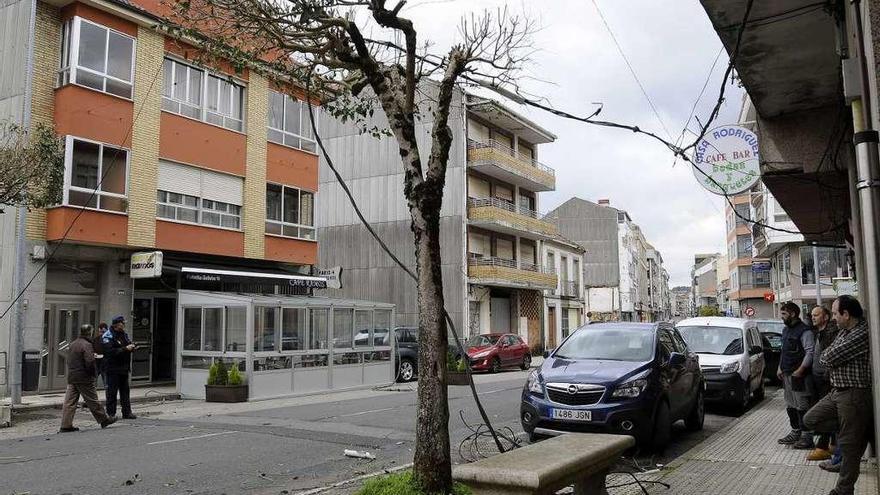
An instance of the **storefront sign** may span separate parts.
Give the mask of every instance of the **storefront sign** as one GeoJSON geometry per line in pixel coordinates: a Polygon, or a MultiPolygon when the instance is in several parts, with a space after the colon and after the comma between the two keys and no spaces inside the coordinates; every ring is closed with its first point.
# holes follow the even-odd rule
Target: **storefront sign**
{"type": "Polygon", "coordinates": [[[197,284],[197,288],[203,288],[198,284],[213,283],[235,283],[277,285],[287,285],[295,287],[321,289],[327,287],[327,283],[323,278],[310,276],[279,273],[252,272],[236,270],[227,270],[191,267],[183,267],[181,271],[183,275],[184,281],[193,282],[197,284]]]}
{"type": "Polygon", "coordinates": [[[342,285],[341,276],[342,270],[342,266],[338,266],[328,269],[317,269],[317,276],[326,279],[327,289],[341,289],[342,285]]]}
{"type": "Polygon", "coordinates": [[[769,272],[771,269],[771,263],[768,261],[752,261],[752,272],[754,273],[769,272]]]}
{"type": "Polygon", "coordinates": [[[751,188],[760,178],[758,138],[752,131],[739,126],[729,125],[711,129],[697,144],[693,157],[693,172],[699,183],[710,192],[721,195],[729,195],[741,193],[751,188]]]}
{"type": "Polygon", "coordinates": [[[131,254],[130,267],[130,276],[132,279],[155,278],[162,276],[163,254],[161,251],[156,251],[152,252],[140,252],[131,254]]]}

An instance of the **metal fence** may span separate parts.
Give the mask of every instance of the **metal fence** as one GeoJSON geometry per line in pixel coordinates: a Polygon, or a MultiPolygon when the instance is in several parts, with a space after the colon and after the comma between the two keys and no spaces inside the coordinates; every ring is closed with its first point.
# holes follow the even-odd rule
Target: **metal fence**
{"type": "Polygon", "coordinates": [[[555,171],[550,167],[532,158],[527,158],[520,156],[511,148],[495,140],[488,140],[488,142],[482,142],[469,139],[468,142],[468,149],[483,149],[490,148],[508,155],[512,157],[526,165],[531,166],[541,171],[554,176],[555,178],[555,171]]]}

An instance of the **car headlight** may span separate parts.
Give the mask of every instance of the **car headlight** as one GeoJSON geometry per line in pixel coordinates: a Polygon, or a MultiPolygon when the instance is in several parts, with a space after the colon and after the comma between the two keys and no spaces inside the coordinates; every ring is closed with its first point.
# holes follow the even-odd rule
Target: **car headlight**
{"type": "Polygon", "coordinates": [[[649,383],[645,377],[638,379],[623,383],[616,388],[612,394],[612,398],[636,398],[642,393],[649,383]]]}
{"type": "Polygon", "coordinates": [[[542,396],[544,395],[544,390],[539,378],[539,373],[537,369],[535,369],[529,374],[527,382],[527,388],[530,393],[542,396]]]}
{"type": "Polygon", "coordinates": [[[721,365],[719,372],[722,373],[738,373],[741,369],[741,365],[740,361],[729,362],[721,365]]]}

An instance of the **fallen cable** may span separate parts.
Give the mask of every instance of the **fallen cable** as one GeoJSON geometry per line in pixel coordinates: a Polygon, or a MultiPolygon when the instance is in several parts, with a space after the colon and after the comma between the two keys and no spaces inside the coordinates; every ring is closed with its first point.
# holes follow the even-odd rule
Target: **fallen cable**
{"type": "Polygon", "coordinates": [[[471,432],[459,444],[458,452],[461,459],[467,462],[474,462],[491,456],[497,454],[497,447],[494,442],[495,440],[495,434],[504,447],[504,451],[509,451],[521,447],[521,442],[512,428],[508,427],[494,428],[494,436],[492,427],[484,423],[472,424],[468,423],[464,416],[464,411],[460,410],[459,415],[463,424],[471,432]]]}

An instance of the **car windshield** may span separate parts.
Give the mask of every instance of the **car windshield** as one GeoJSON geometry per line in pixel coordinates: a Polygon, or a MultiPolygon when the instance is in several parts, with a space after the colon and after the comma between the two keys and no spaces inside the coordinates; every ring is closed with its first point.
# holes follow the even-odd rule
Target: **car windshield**
{"type": "Polygon", "coordinates": [[[687,343],[690,350],[696,353],[726,355],[736,355],[743,353],[742,330],[738,328],[728,327],[700,326],[684,326],[678,328],[680,333],[687,343]]]}
{"type": "Polygon", "coordinates": [[[761,333],[768,332],[782,333],[784,327],[784,323],[780,322],[760,322],[760,321],[756,323],[758,329],[761,333]]]}
{"type": "Polygon", "coordinates": [[[471,338],[468,342],[468,347],[479,347],[495,345],[498,341],[501,335],[476,335],[471,338]]]}
{"type": "Polygon", "coordinates": [[[560,346],[554,355],[555,358],[564,359],[595,360],[608,360],[641,362],[648,361],[652,358],[654,349],[654,333],[650,330],[634,328],[593,328],[587,327],[575,333],[560,346]]]}

